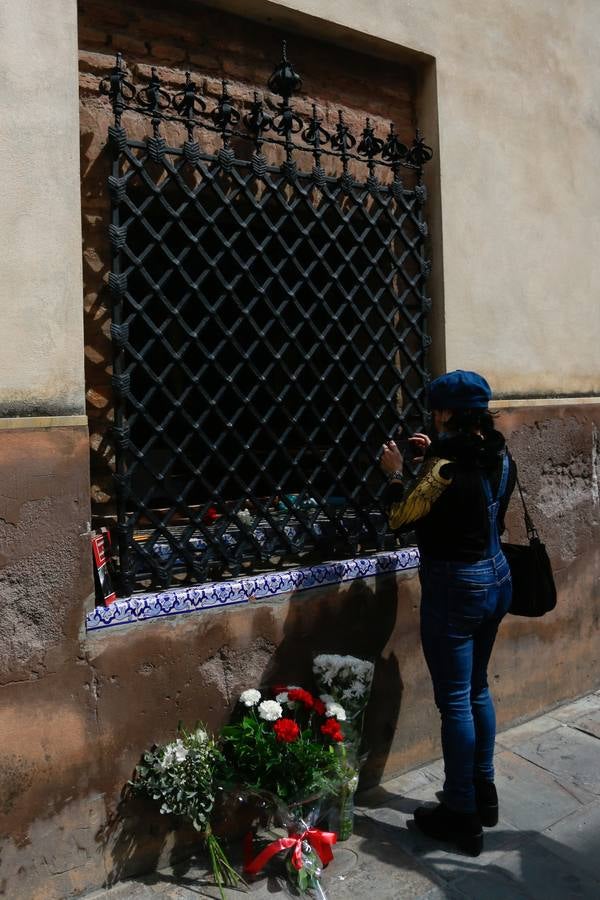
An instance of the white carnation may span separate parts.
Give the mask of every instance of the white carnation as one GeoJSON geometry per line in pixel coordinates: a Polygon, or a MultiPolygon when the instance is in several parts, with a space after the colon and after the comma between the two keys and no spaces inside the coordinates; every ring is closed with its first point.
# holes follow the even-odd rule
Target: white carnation
{"type": "Polygon", "coordinates": [[[266,721],[275,721],[280,718],[281,718],[283,711],[282,707],[278,701],[266,700],[259,703],[258,710],[259,716],[266,721]]]}
{"type": "Polygon", "coordinates": [[[288,697],[288,693],[286,692],[282,692],[278,694],[277,694],[275,698],[276,701],[281,704],[286,704],[289,702],[288,697]]]}
{"type": "Polygon", "coordinates": [[[322,700],[325,705],[325,713],[326,717],[334,717],[340,721],[345,721],[347,718],[346,712],[343,707],[328,695],[321,695],[320,699],[322,700]]]}
{"type": "Polygon", "coordinates": [[[239,699],[241,703],[248,707],[252,707],[257,705],[261,699],[261,694],[258,690],[254,689],[248,689],[241,694],[239,699]]]}

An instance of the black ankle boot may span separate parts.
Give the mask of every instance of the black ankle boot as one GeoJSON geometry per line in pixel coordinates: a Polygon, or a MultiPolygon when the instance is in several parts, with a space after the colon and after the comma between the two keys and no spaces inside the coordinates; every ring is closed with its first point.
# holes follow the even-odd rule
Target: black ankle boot
{"type": "Polygon", "coordinates": [[[414,811],[414,821],[418,828],[426,835],[437,840],[453,842],[464,852],[477,857],[483,849],[483,835],[480,818],[477,812],[467,813],[453,811],[442,803],[435,808],[419,807],[414,811]]]}
{"type": "Polygon", "coordinates": [[[497,825],[499,816],[498,797],[494,783],[483,779],[475,779],[474,782],[477,809],[483,826],[490,827],[497,825]]]}

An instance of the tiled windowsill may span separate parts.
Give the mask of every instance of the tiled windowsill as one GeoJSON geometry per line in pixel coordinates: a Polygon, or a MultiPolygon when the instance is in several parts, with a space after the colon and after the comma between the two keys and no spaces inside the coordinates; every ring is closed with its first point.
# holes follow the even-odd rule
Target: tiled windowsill
{"type": "Polygon", "coordinates": [[[97,607],[88,613],[86,619],[86,630],[90,632],[122,625],[129,625],[155,619],[187,614],[260,600],[271,599],[283,594],[299,592],[356,579],[367,578],[418,568],[419,554],[415,547],[405,549],[383,552],[368,557],[325,563],[313,566],[182,588],[173,588],[163,592],[133,595],[129,598],[117,600],[108,607],[97,607]]]}

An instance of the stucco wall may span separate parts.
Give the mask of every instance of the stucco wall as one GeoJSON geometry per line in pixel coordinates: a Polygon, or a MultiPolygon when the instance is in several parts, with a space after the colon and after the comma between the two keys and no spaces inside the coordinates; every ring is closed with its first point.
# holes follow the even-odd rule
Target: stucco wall
{"type": "MultiPolygon", "coordinates": [[[[441,366],[482,369],[500,394],[528,396],[569,395],[600,392],[600,366],[597,349],[600,330],[600,258],[594,249],[600,242],[600,180],[597,175],[600,144],[600,5],[594,0],[581,0],[568,4],[550,0],[350,0],[346,4],[335,0],[220,0],[212,5],[230,8],[249,16],[267,16],[279,26],[292,25],[355,46],[370,46],[372,52],[394,56],[404,47],[435,57],[437,89],[445,310],[441,308],[441,284],[438,291],[437,357],[441,366]]],[[[433,266],[441,265],[440,246],[433,266]]],[[[432,105],[431,92],[424,102],[432,105]]]]}
{"type": "Polygon", "coordinates": [[[2,369],[0,379],[0,415],[21,416],[82,413],[84,407],[81,289],[81,240],[79,186],[79,130],[77,96],[77,32],[76,3],[63,0],[22,0],[0,4],[0,42],[2,46],[2,76],[0,80],[0,108],[2,112],[2,137],[0,151],[2,257],[0,261],[0,318],[2,322],[2,369]]]}
{"type": "MultiPolygon", "coordinates": [[[[383,576],[243,605],[81,635],[89,570],[84,516],[87,458],[84,429],[0,433],[0,496],[21,498],[1,509],[0,546],[12,556],[1,591],[10,604],[0,636],[5,653],[0,673],[0,887],[11,900],[60,900],[169,861],[192,846],[196,837],[146,804],[119,801],[121,792],[144,747],[172,736],[179,720],[189,723],[202,720],[215,729],[227,719],[241,689],[257,683],[307,683],[315,651],[351,652],[376,658],[376,677],[366,727],[371,756],[365,772],[368,782],[389,776],[439,755],[439,724],[419,643],[418,579],[413,575],[383,576]],[[53,489],[36,501],[27,500],[45,473],[54,473],[53,489]],[[19,485],[14,482],[15,458],[28,457],[19,485]]],[[[559,589],[558,609],[542,620],[505,619],[489,670],[501,727],[600,686],[598,623],[600,617],[599,462],[600,404],[510,410],[503,413],[501,423],[519,464],[534,518],[551,551],[559,589]]],[[[510,513],[511,539],[523,536],[516,497],[510,513]]]]}

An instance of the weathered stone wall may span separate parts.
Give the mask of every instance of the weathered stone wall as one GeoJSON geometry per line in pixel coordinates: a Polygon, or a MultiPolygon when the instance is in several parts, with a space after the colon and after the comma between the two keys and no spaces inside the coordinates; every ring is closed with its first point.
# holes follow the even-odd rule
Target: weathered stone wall
{"type": "MultiPolygon", "coordinates": [[[[350,652],[377,658],[376,679],[366,727],[371,756],[365,771],[365,784],[390,776],[439,754],[438,722],[418,637],[418,579],[413,575],[386,576],[219,611],[211,611],[95,633],[85,639],[79,632],[84,615],[76,573],[88,568],[87,544],[79,535],[87,527],[80,513],[85,501],[85,436],[54,431],[32,434],[28,442],[30,481],[51,470],[57,477],[55,495],[4,512],[18,523],[3,522],[3,543],[19,531],[22,559],[14,544],[8,551],[14,560],[3,589],[17,595],[20,621],[7,621],[2,637],[8,663],[0,687],[0,731],[2,735],[0,833],[0,883],[10,900],[58,900],[165,862],[188,850],[195,837],[139,802],[119,804],[121,791],[144,747],[171,737],[179,719],[191,724],[199,719],[216,729],[228,718],[240,690],[254,684],[285,680],[307,682],[313,654],[319,651],[350,652]],[[81,546],[83,557],[73,560],[59,548],[81,546]],[[40,557],[27,549],[38,544],[40,557]],[[58,536],[55,522],[64,523],[58,536]]],[[[534,518],[550,549],[557,576],[559,598],[557,610],[542,620],[505,619],[489,670],[501,727],[600,685],[600,650],[598,643],[600,552],[598,485],[600,405],[512,409],[503,413],[499,425],[509,436],[534,518]]],[[[15,454],[26,455],[22,434],[1,438],[6,470],[0,472],[0,497],[12,497],[15,454]]],[[[515,497],[510,510],[510,537],[523,538],[519,505],[515,497]]]]}

